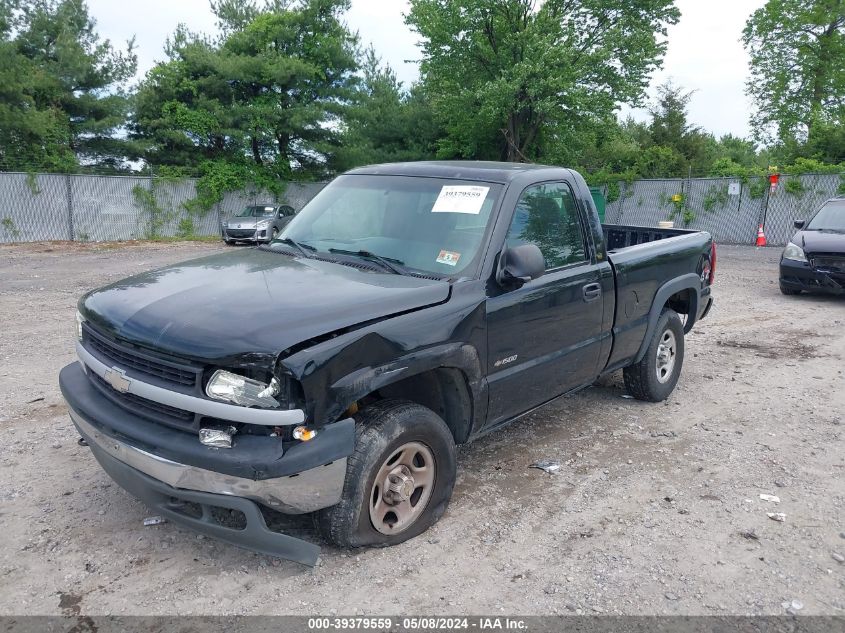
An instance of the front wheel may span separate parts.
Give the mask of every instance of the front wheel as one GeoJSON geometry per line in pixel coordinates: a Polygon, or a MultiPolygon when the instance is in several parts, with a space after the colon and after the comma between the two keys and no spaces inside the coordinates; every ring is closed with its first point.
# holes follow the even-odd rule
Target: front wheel
{"type": "Polygon", "coordinates": [[[348,460],[346,477],[341,501],[336,505],[320,511],[316,516],[317,527],[328,540],[342,547],[377,546],[395,545],[421,534],[442,516],[450,499],[456,476],[456,449],[452,434],[442,419],[428,408],[408,401],[386,400],[367,407],[357,419],[355,450],[348,460]]]}
{"type": "Polygon", "coordinates": [[[782,284],[779,285],[781,294],[789,296],[802,294],[800,289],[795,289],[789,288],[782,284]]]}
{"type": "Polygon", "coordinates": [[[684,357],[684,331],[682,322],[678,314],[673,310],[665,309],[660,316],[655,333],[641,361],[623,369],[624,383],[629,394],[640,400],[655,402],[663,401],[673,392],[680,375],[684,357]]]}

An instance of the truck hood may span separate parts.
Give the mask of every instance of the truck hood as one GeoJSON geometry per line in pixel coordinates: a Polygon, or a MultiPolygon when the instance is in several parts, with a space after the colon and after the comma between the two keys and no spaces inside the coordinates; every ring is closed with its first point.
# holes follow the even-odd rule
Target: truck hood
{"type": "Polygon", "coordinates": [[[180,356],[209,362],[245,354],[275,354],[313,338],[362,323],[447,301],[450,290],[448,282],[377,272],[365,271],[335,263],[290,256],[259,249],[249,249],[189,261],[131,277],[90,293],[80,300],[80,311],[92,324],[127,341],[180,356]]]}
{"type": "Polygon", "coordinates": [[[845,254],[845,234],[829,231],[820,231],[806,230],[798,232],[791,240],[802,248],[806,253],[840,253],[845,254]]]}

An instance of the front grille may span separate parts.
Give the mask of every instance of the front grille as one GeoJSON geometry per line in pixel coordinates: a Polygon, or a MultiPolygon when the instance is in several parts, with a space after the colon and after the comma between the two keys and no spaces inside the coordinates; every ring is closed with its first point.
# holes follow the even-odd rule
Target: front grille
{"type": "Polygon", "coordinates": [[[817,269],[821,269],[837,273],[845,273],[845,257],[837,256],[817,256],[811,256],[812,266],[817,269]]]}
{"type": "Polygon", "coordinates": [[[92,372],[88,372],[92,382],[100,391],[104,395],[117,405],[137,415],[180,430],[195,430],[195,421],[196,415],[192,412],[180,409],[156,402],[128,393],[118,392],[100,377],[92,372]]]}
{"type": "Polygon", "coordinates": [[[140,352],[132,348],[107,339],[96,333],[86,324],[83,328],[83,344],[88,350],[117,364],[121,367],[154,377],[169,383],[192,387],[196,385],[200,370],[191,366],[163,360],[140,352]]]}
{"type": "Polygon", "coordinates": [[[228,236],[234,238],[239,238],[241,239],[254,237],[255,233],[255,229],[226,229],[228,236]]]}

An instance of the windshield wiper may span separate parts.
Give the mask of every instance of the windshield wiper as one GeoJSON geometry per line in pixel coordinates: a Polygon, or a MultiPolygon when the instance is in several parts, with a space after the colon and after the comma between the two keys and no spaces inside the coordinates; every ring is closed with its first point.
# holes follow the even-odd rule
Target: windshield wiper
{"type": "Polygon", "coordinates": [[[283,243],[293,246],[298,249],[303,256],[307,258],[311,258],[311,255],[305,250],[308,249],[313,252],[317,250],[316,248],[310,245],[301,243],[291,238],[287,237],[276,241],[283,243]]]}
{"type": "Polygon", "coordinates": [[[329,253],[354,256],[375,261],[380,264],[384,268],[389,270],[395,274],[404,275],[412,275],[411,271],[404,267],[404,262],[397,259],[384,257],[366,250],[353,251],[334,248],[329,248],[329,253]]]}

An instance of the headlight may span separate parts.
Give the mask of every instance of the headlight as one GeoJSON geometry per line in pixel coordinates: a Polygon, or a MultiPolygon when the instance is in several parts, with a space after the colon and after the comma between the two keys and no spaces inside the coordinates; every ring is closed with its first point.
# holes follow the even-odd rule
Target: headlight
{"type": "Polygon", "coordinates": [[[265,229],[270,225],[270,221],[268,220],[264,220],[256,223],[256,229],[265,229]]]}
{"type": "Polygon", "coordinates": [[[274,398],[280,391],[280,385],[278,380],[274,377],[269,385],[258,381],[254,380],[223,370],[217,370],[208,382],[205,391],[210,398],[227,401],[244,406],[256,406],[266,408],[279,408],[279,402],[274,398]]]}
{"type": "Polygon", "coordinates": [[[790,242],[786,247],[783,252],[783,259],[785,259],[802,262],[806,262],[808,261],[804,252],[800,247],[795,244],[790,242]]]}
{"type": "Polygon", "coordinates": [[[83,337],[83,330],[82,325],[85,321],[85,320],[81,313],[77,309],[76,316],[76,328],[78,340],[81,341],[83,337]]]}

